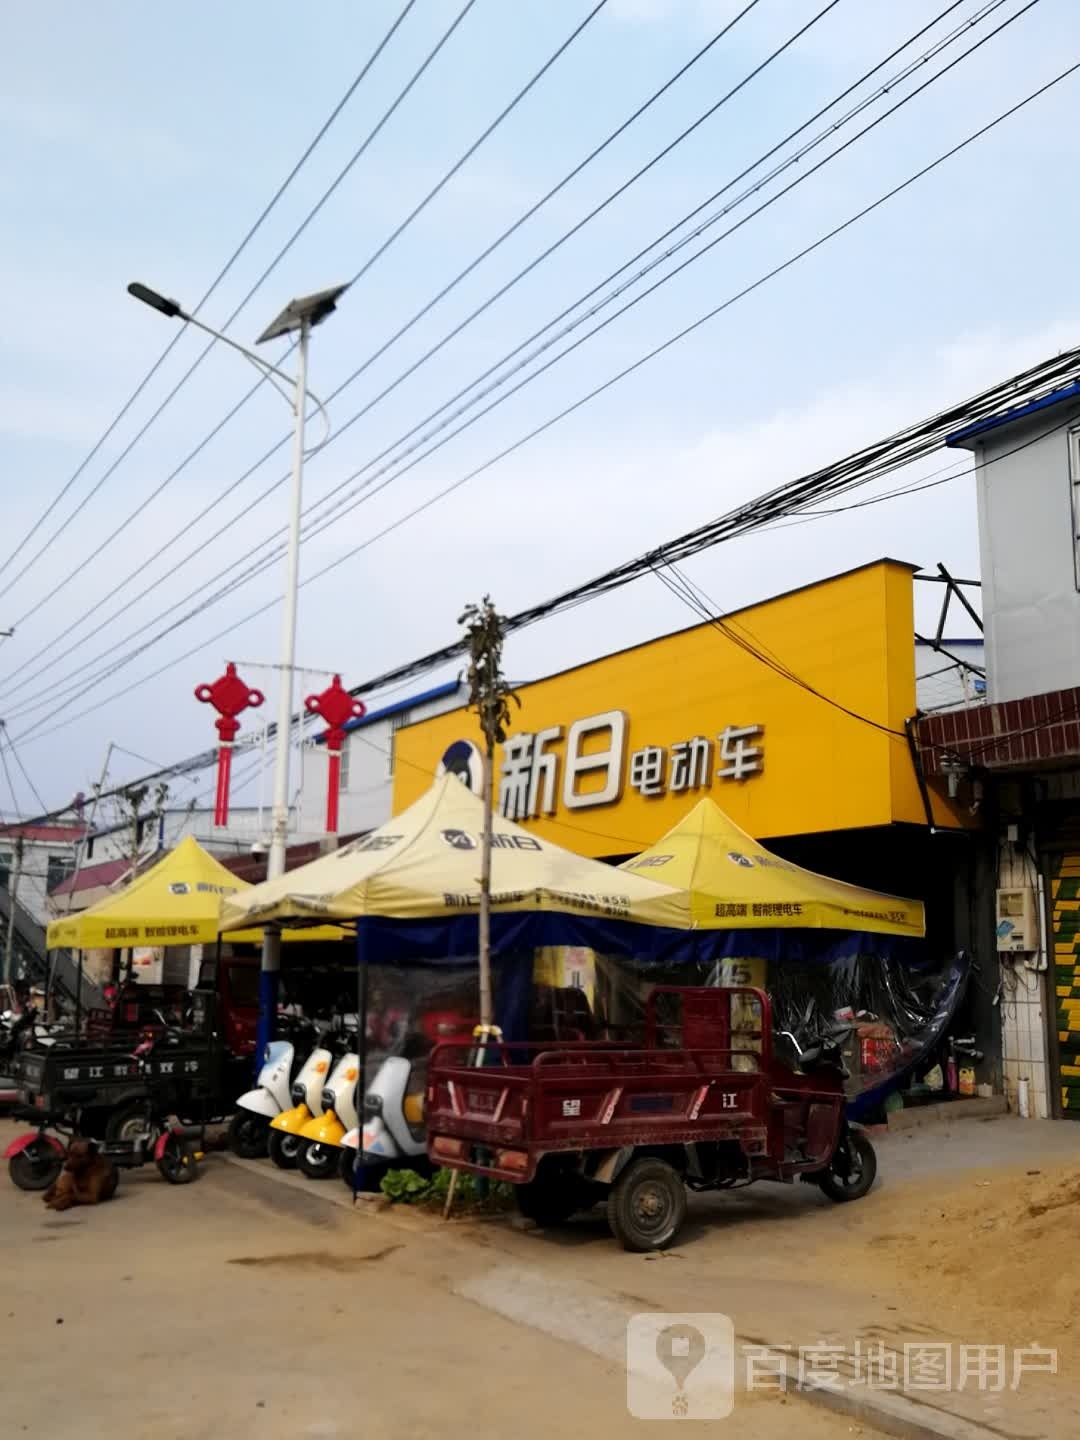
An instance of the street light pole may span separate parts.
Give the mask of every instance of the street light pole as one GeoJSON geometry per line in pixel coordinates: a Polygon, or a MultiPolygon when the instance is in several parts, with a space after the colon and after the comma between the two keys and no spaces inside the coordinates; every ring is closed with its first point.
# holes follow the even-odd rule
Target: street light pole
{"type": "MultiPolygon", "coordinates": [[[[274,879],[285,872],[288,841],[291,720],[293,706],[304,451],[306,379],[310,330],[310,322],[305,319],[300,326],[294,406],[295,422],[282,635],[281,670],[275,750],[270,842],[268,851],[266,879],[274,879]]],[[[279,927],[268,925],[263,930],[260,984],[260,1010],[256,1053],[257,1065],[272,1035],[272,1019],[276,1012],[280,966],[281,936],[279,927]]]]}
{"type": "MultiPolygon", "coordinates": [[[[291,301],[256,340],[257,345],[295,333],[298,340],[298,366],[293,382],[294,438],[282,638],[281,682],[276,733],[271,830],[266,879],[274,879],[285,872],[289,818],[289,764],[294,682],[305,438],[305,412],[308,395],[321,411],[328,438],[329,424],[324,405],[307,390],[308,349],[311,330],[330,315],[347,286],[341,285],[291,301]]],[[[277,1004],[281,936],[279,927],[265,926],[263,936],[260,983],[260,1010],[256,1049],[256,1069],[261,1065],[265,1048],[272,1037],[277,1004]]],[[[289,380],[287,375],[235,341],[184,311],[178,303],[135,281],[127,287],[133,297],[170,318],[178,318],[201,329],[240,352],[267,375],[289,380]]]]}

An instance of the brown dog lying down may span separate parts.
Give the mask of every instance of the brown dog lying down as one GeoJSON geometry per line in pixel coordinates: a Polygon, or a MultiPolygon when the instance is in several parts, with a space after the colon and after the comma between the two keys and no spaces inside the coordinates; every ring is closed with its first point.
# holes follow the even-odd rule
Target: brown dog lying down
{"type": "Polygon", "coordinates": [[[108,1159],[98,1154],[91,1141],[76,1139],[69,1146],[65,1166],[57,1180],[45,1192],[43,1198],[46,1207],[60,1212],[74,1206],[95,1204],[111,1199],[117,1187],[118,1173],[115,1165],[108,1159]]]}

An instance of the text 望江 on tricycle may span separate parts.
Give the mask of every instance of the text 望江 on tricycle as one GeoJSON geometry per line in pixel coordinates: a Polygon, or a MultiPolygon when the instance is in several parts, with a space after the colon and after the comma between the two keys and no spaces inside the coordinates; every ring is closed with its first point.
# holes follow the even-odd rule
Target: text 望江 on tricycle
{"type": "Polygon", "coordinates": [[[866,1135],[846,1118],[842,1045],[851,1028],[839,1026],[804,1048],[790,1035],[773,1036],[770,998],[760,989],[660,986],[648,998],[643,1043],[592,1041],[548,1044],[486,1043],[482,1054],[461,1044],[439,1045],[430,1059],[426,1100],[428,1152],[433,1163],[513,1183],[521,1212],[543,1226],[604,1200],[612,1233],[628,1251],[656,1251],[674,1242],[686,1215],[687,1191],[719,1190],[759,1180],[814,1182],[832,1201],[851,1201],[868,1193],[876,1174],[876,1155],[866,1135]]]}

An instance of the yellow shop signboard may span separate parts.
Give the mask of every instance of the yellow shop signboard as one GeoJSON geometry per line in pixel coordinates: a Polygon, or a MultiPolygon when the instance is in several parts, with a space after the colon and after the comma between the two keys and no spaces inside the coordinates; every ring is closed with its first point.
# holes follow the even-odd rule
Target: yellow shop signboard
{"type": "MultiPolygon", "coordinates": [[[[752,836],[769,837],[886,825],[898,821],[927,823],[903,724],[915,711],[912,567],[888,559],[520,687],[513,731],[496,756],[494,790],[499,811],[559,844],[588,855],[616,855],[646,848],[706,793],[752,836]]],[[[394,812],[408,805],[448,768],[476,787],[479,782],[479,734],[474,715],[459,709],[402,729],[395,736],[394,812]]],[[[942,800],[934,799],[936,824],[958,824],[942,800]]]]}

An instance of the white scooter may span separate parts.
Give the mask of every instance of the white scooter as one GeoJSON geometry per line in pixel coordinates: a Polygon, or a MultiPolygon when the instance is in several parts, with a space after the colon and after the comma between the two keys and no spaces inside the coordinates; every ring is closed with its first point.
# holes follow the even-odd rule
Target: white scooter
{"type": "Polygon", "coordinates": [[[230,1146],[237,1156],[250,1159],[261,1158],[267,1154],[270,1122],[290,1107],[292,1086],[308,1041],[314,1039],[314,1028],[309,1021],[295,1022],[290,1033],[266,1046],[264,1062],[259,1072],[255,1087],[241,1095],[236,1102],[236,1110],[229,1131],[230,1146]]]}
{"type": "Polygon", "coordinates": [[[294,1104],[271,1119],[268,1138],[268,1150],[271,1160],[281,1169],[292,1169],[296,1167],[300,1149],[303,1144],[300,1133],[309,1122],[323,1113],[322,1097],[325,1083],[333,1061],[332,1050],[320,1044],[308,1056],[292,1084],[289,1096],[294,1104]]]}
{"type": "Polygon", "coordinates": [[[424,1080],[426,1073],[426,1058],[413,1062],[402,1057],[388,1057],[381,1065],[365,1095],[362,1126],[349,1130],[341,1140],[340,1175],[351,1192],[355,1187],[355,1170],[361,1145],[363,1150],[363,1189],[377,1190],[382,1177],[390,1168],[410,1168],[422,1174],[430,1173],[424,1124],[424,1080]]]}
{"type": "Polygon", "coordinates": [[[360,1075],[359,1054],[349,1051],[338,1061],[328,1079],[322,1093],[323,1114],[309,1121],[300,1132],[301,1145],[297,1153],[297,1163],[302,1174],[313,1180],[331,1178],[338,1170],[340,1152],[345,1134],[358,1124],[357,1097],[360,1075]]]}

